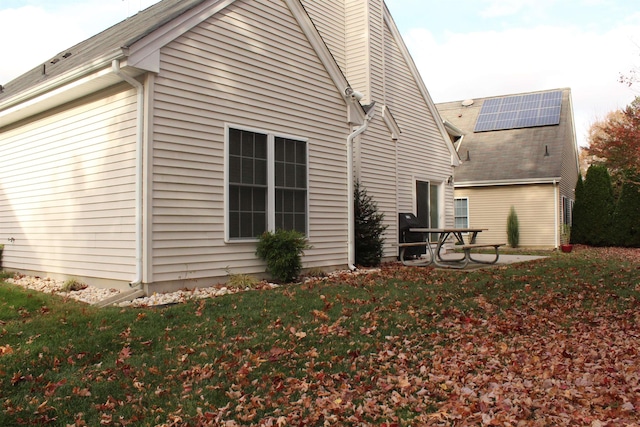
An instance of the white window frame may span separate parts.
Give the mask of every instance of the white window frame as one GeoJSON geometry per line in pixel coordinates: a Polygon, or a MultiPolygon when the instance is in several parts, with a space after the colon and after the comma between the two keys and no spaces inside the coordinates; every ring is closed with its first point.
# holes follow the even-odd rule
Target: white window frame
{"type": "MultiPolygon", "coordinates": [[[[441,180],[428,177],[413,175],[412,200],[413,211],[417,216],[418,212],[418,204],[417,183],[422,182],[428,184],[429,192],[429,216],[431,221],[432,210],[431,199],[432,196],[431,191],[435,187],[437,191],[437,211],[436,211],[438,223],[438,228],[443,228],[446,226],[445,201],[446,181],[441,180]]],[[[434,239],[436,235],[432,234],[429,239],[434,239]]],[[[430,220],[430,227],[434,228],[433,225],[430,220]]]]}
{"type": "Polygon", "coordinates": [[[454,227],[456,227],[456,220],[458,217],[456,214],[456,201],[461,200],[465,200],[466,202],[466,226],[461,228],[469,228],[470,224],[469,209],[469,198],[467,197],[454,197],[454,227]]]}
{"type": "Polygon", "coordinates": [[[266,227],[268,231],[275,231],[275,197],[276,193],[275,178],[275,138],[281,138],[290,139],[302,142],[306,145],[305,155],[306,173],[305,177],[306,181],[305,216],[304,234],[308,236],[309,226],[309,150],[309,139],[307,138],[275,131],[262,129],[244,125],[239,125],[227,123],[224,129],[224,217],[225,239],[225,243],[236,243],[257,242],[258,238],[231,237],[229,224],[230,218],[230,212],[229,187],[230,183],[229,174],[230,170],[229,159],[230,150],[229,147],[229,133],[231,129],[267,135],[267,225],[266,227]]]}
{"type": "Polygon", "coordinates": [[[573,221],[573,208],[575,201],[565,196],[562,196],[562,213],[561,211],[562,219],[562,224],[571,226],[573,221]]]}

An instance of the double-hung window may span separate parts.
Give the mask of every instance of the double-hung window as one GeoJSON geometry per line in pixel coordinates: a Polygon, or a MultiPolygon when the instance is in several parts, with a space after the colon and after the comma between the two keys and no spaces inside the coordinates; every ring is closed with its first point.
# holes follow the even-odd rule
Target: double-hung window
{"type": "Polygon", "coordinates": [[[307,223],[307,141],[267,133],[240,129],[229,127],[227,134],[227,151],[228,155],[227,188],[228,195],[227,222],[229,239],[254,239],[265,231],[279,229],[296,230],[306,234],[307,223]]]}
{"type": "Polygon", "coordinates": [[[572,214],[574,203],[574,201],[564,196],[562,196],[562,212],[563,224],[568,225],[572,225],[572,214]]]}
{"type": "Polygon", "coordinates": [[[468,198],[456,198],[454,201],[454,210],[455,228],[469,228],[468,202],[468,198]]]}

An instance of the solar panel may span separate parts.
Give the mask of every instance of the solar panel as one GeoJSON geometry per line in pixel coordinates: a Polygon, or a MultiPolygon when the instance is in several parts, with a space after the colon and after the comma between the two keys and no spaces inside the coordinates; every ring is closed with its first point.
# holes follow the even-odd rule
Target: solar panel
{"type": "Polygon", "coordinates": [[[523,95],[516,95],[485,100],[477,119],[474,131],[478,132],[555,125],[559,124],[562,99],[562,91],[543,92],[523,95]]]}

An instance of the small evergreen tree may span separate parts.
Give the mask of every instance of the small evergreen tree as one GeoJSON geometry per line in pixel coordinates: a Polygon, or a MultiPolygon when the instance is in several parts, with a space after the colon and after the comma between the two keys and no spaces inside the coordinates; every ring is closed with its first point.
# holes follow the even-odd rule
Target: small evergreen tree
{"type": "Polygon", "coordinates": [[[365,266],[379,266],[383,253],[384,238],[382,236],[387,227],[383,224],[384,214],[378,212],[377,204],[373,199],[360,184],[357,180],[354,187],[355,247],[355,261],[356,265],[365,266]]]}
{"type": "Polygon", "coordinates": [[[622,191],[613,214],[612,229],[613,242],[615,245],[629,247],[640,247],[640,183],[640,176],[633,176],[629,173],[622,185],[622,191]]]}
{"type": "Polygon", "coordinates": [[[575,244],[586,244],[586,229],[584,219],[586,206],[588,202],[584,195],[584,184],[581,173],[579,174],[575,189],[575,199],[572,216],[570,243],[575,244]]]}
{"type": "Polygon", "coordinates": [[[507,235],[508,241],[510,246],[514,248],[518,247],[519,243],[519,226],[517,214],[515,210],[514,206],[511,206],[509,214],[507,220],[507,235]]]}
{"type": "Polygon", "coordinates": [[[585,235],[584,238],[585,243],[594,246],[606,246],[612,244],[611,232],[612,218],[614,207],[614,200],[613,191],[610,176],[605,166],[591,165],[587,172],[584,184],[584,193],[585,203],[583,215],[583,223],[585,235]]]}

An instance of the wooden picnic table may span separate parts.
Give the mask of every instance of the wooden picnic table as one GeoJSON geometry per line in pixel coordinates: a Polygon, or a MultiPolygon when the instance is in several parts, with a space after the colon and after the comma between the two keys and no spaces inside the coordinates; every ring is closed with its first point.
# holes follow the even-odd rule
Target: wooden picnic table
{"type": "Polygon", "coordinates": [[[504,243],[492,243],[480,244],[476,243],[477,236],[480,232],[488,230],[484,228],[439,228],[415,227],[408,230],[414,233],[422,233],[425,237],[424,241],[416,242],[400,243],[400,258],[404,265],[415,265],[426,266],[432,263],[440,267],[461,268],[465,267],[471,262],[486,264],[493,264],[497,262],[499,258],[499,247],[504,245],[504,243]],[[463,256],[456,258],[443,258],[440,251],[451,234],[455,237],[457,243],[456,247],[463,249],[463,256]],[[404,256],[407,247],[425,246],[427,250],[428,256],[426,260],[422,260],[416,263],[409,263],[404,256]],[[495,251],[495,258],[489,261],[480,260],[472,256],[471,250],[484,247],[494,247],[495,251]],[[433,234],[438,234],[435,251],[434,251],[430,237],[433,234]],[[469,234],[468,244],[464,242],[464,234],[469,234]]]}

